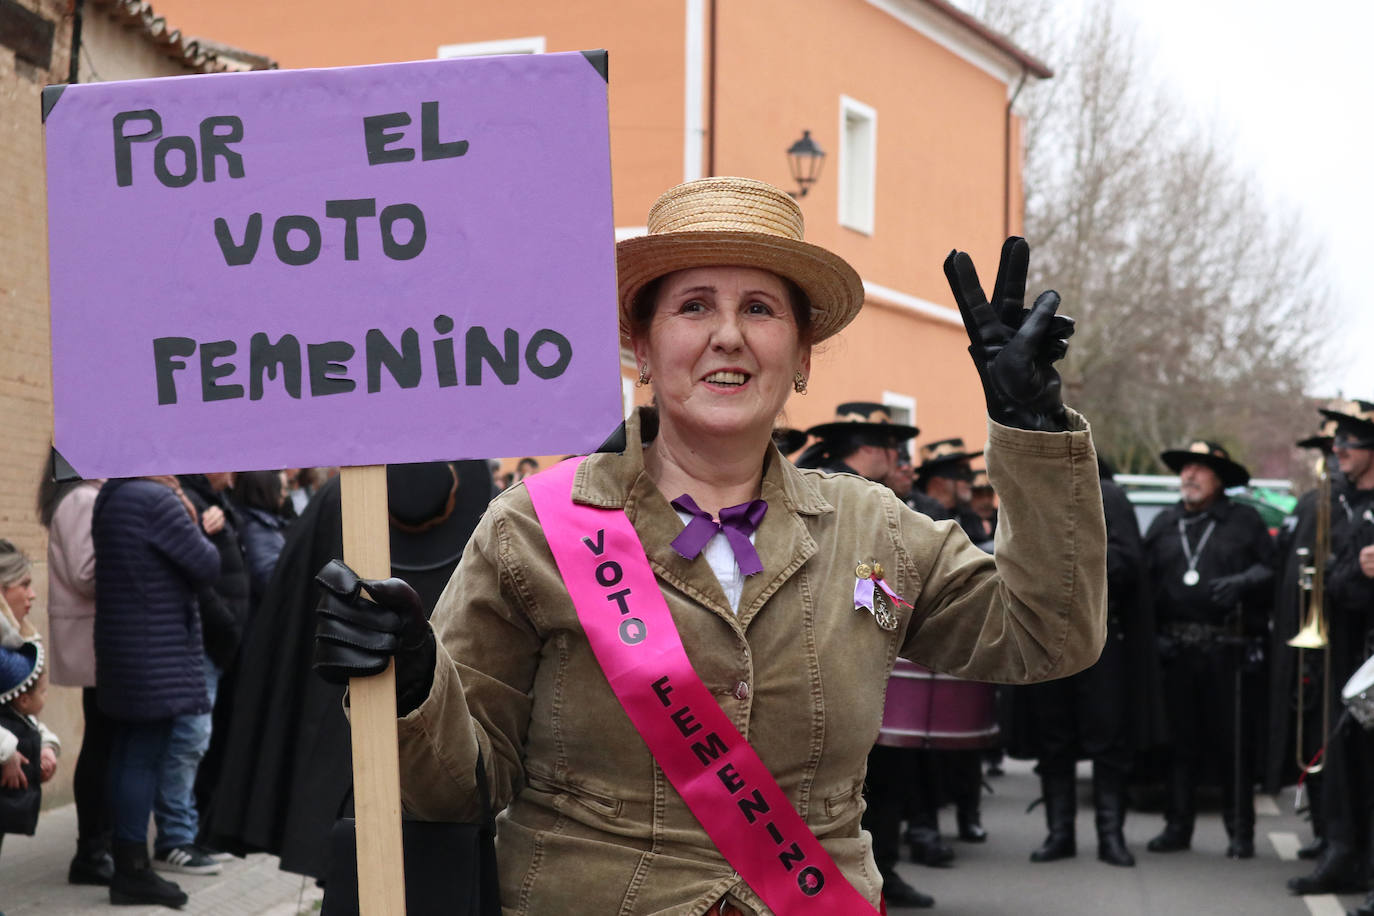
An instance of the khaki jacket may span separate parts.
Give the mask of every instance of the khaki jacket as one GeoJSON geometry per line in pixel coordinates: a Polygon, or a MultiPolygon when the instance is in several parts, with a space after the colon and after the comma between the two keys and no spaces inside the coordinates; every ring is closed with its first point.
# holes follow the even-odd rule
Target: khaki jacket
{"type": "MultiPolygon", "coordinates": [[[[986,464],[1002,503],[995,562],[951,522],[936,522],[909,509],[887,488],[856,477],[798,470],[769,447],[761,492],[769,507],[754,539],[765,571],[747,579],[736,617],[704,558],[686,561],[669,546],[683,524],[642,467],[640,416],[630,419],[625,453],[593,455],[577,470],[573,497],[577,502],[625,511],[639,534],[695,669],[846,876],[876,906],[882,885],[861,820],[866,757],[878,734],[888,676],[898,655],[938,671],[973,680],[1018,683],[1067,676],[1095,662],[1105,637],[1105,530],[1094,450],[1086,423],[1072,411],[1073,432],[1046,434],[990,425],[986,464]],[[853,603],[856,564],[880,561],[892,588],[916,608],[902,608],[899,628],[887,633],[853,603]]],[[[498,819],[498,852],[504,909],[517,914],[700,914],[725,894],[749,913],[769,912],[716,850],[654,761],[610,689],[589,647],[523,486],[515,486],[491,502],[432,618],[440,646],[431,694],[400,723],[403,804],[418,818],[455,821],[476,819],[474,760],[481,748],[498,819]]]]}

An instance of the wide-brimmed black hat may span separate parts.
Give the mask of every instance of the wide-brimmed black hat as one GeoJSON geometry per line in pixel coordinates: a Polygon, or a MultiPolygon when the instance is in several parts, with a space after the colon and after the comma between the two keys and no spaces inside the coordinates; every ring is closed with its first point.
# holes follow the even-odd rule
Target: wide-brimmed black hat
{"type": "Polygon", "coordinates": [[[386,472],[392,569],[413,571],[435,569],[457,559],[491,498],[493,486],[490,470],[485,461],[442,461],[425,463],[388,465],[386,472]]]}
{"type": "Polygon", "coordinates": [[[772,432],[772,440],[779,452],[786,456],[798,451],[805,445],[808,439],[807,433],[790,427],[775,427],[772,432]]]}
{"type": "Polygon", "coordinates": [[[1213,442],[1202,440],[1194,440],[1185,449],[1169,450],[1161,453],[1160,457],[1164,464],[1177,473],[1186,465],[1192,463],[1200,463],[1214,470],[1220,479],[1224,488],[1246,485],[1250,478],[1250,473],[1245,467],[1231,459],[1228,451],[1222,446],[1213,442]]]}
{"type": "Polygon", "coordinates": [[[1334,419],[1327,419],[1323,423],[1318,434],[1299,440],[1295,443],[1297,447],[1311,449],[1318,449],[1324,452],[1331,452],[1338,421],[1334,419]]]}
{"type": "Polygon", "coordinates": [[[1354,447],[1363,448],[1374,447],[1374,403],[1361,400],[1348,400],[1334,403],[1318,410],[1321,414],[1331,420],[1335,420],[1337,425],[1333,435],[1344,435],[1355,439],[1362,443],[1354,447]]]}
{"type": "Polygon", "coordinates": [[[896,442],[901,442],[915,437],[919,432],[918,427],[892,422],[890,411],[887,405],[874,402],[845,402],[836,407],[836,420],[814,426],[806,430],[806,435],[826,439],[870,433],[887,437],[896,442]]]}
{"type": "MultiPolygon", "coordinates": [[[[918,477],[945,476],[947,472],[952,472],[971,459],[982,455],[983,451],[969,452],[962,438],[955,437],[927,443],[919,448],[919,455],[921,462],[916,469],[918,477]]],[[[972,471],[968,469],[967,478],[972,480],[972,471]]]]}
{"type": "Polygon", "coordinates": [[[973,476],[971,482],[971,488],[975,491],[993,489],[986,469],[977,469],[973,471],[973,476]]]}

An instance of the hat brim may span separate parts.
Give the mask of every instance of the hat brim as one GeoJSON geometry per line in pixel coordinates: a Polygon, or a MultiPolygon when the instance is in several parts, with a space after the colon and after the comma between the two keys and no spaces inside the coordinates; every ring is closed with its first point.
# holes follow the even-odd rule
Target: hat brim
{"type": "Polygon", "coordinates": [[[1176,473],[1181,473],[1182,468],[1189,463],[1200,463],[1209,467],[1217,473],[1224,488],[1243,486],[1249,482],[1250,474],[1245,467],[1233,461],[1206,453],[1181,450],[1172,450],[1161,453],[1160,457],[1164,464],[1176,473]]]}
{"type": "Polygon", "coordinates": [[[1295,444],[1297,447],[1307,449],[1320,449],[1327,452],[1331,452],[1335,437],[1318,435],[1299,440],[1295,444]]]}
{"type": "Polygon", "coordinates": [[[890,423],[871,423],[855,421],[835,421],[814,426],[805,431],[806,435],[824,439],[855,433],[866,435],[873,433],[885,434],[898,441],[906,441],[919,435],[919,428],[910,425],[890,423]]]}
{"type": "Polygon", "coordinates": [[[918,475],[929,474],[950,464],[968,461],[983,455],[983,450],[971,453],[959,453],[941,456],[924,462],[915,468],[918,475]]]}
{"type": "Polygon", "coordinates": [[[810,243],[747,231],[716,230],[637,236],[617,243],[617,263],[621,336],[629,338],[631,310],[635,298],[649,282],[678,270],[714,266],[735,266],[763,269],[793,281],[804,291],[811,305],[812,343],[831,337],[850,323],[863,305],[864,293],[860,276],[844,259],[822,247],[810,243]]]}

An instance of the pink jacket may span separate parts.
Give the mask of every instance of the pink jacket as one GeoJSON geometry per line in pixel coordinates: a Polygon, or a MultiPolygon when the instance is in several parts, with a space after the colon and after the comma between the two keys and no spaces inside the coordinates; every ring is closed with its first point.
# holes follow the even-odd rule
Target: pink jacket
{"type": "Polygon", "coordinates": [[[48,551],[49,580],[48,603],[50,637],[48,648],[51,681],[59,686],[95,687],[95,660],[93,640],[95,612],[95,557],[91,529],[92,511],[100,485],[99,481],[84,481],[61,499],[55,511],[49,532],[48,551]]]}

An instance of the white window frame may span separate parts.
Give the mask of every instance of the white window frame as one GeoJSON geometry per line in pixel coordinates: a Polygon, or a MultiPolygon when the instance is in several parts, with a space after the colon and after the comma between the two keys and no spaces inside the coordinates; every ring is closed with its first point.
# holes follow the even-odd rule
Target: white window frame
{"type": "Polygon", "coordinates": [[[876,182],[877,114],[874,108],[846,95],[840,95],[839,133],[840,137],[838,195],[838,219],[841,225],[867,235],[874,234],[876,199],[876,182]],[[867,151],[855,151],[850,148],[849,135],[849,122],[852,117],[868,122],[869,143],[867,151]],[[856,183],[863,184],[857,191],[851,186],[856,183]]]}
{"type": "Polygon", "coordinates": [[[915,397],[886,390],[882,392],[882,402],[884,406],[900,409],[905,412],[905,419],[900,419],[896,414],[892,414],[892,422],[907,425],[916,426],[917,402],[915,397]]]}
{"type": "Polygon", "coordinates": [[[526,37],[478,42],[446,44],[439,46],[437,58],[477,57],[484,56],[518,54],[541,54],[546,52],[546,36],[529,36],[526,37]]]}

